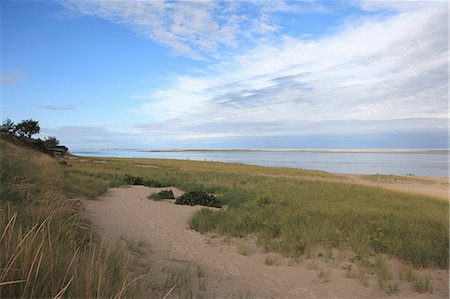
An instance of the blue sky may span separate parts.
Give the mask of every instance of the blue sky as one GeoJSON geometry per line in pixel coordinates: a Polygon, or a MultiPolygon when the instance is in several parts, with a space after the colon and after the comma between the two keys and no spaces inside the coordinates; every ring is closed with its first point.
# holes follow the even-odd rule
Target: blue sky
{"type": "Polygon", "coordinates": [[[30,118],[40,121],[43,136],[56,136],[71,148],[114,147],[168,148],[179,147],[208,148],[437,148],[448,147],[448,2],[388,1],[293,1],[224,1],[181,2],[175,1],[68,1],[1,1],[1,99],[2,117],[17,121],[30,118]]]}

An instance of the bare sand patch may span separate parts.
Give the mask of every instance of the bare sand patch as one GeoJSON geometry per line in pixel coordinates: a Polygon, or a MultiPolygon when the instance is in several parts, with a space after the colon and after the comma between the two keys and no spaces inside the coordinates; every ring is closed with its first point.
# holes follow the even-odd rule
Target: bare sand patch
{"type": "MultiPolygon", "coordinates": [[[[327,269],[328,279],[319,279],[321,269],[293,264],[281,257],[277,257],[274,263],[267,262],[265,254],[252,247],[247,254],[245,249],[237,250],[234,244],[223,242],[223,238],[213,238],[209,235],[203,235],[188,228],[187,224],[190,216],[203,207],[180,206],[169,202],[148,200],[146,196],[164,189],[171,189],[177,197],[183,192],[175,188],[150,188],[142,186],[133,186],[126,188],[114,188],[97,200],[86,200],[82,201],[94,224],[101,235],[112,241],[123,237],[148,243],[148,253],[152,259],[164,264],[175,260],[192,262],[203,269],[208,279],[207,296],[219,298],[231,297],[237,294],[250,294],[255,298],[378,298],[389,297],[386,293],[379,289],[376,281],[372,279],[368,281],[368,286],[363,286],[358,280],[347,278],[344,271],[338,266],[327,269]]],[[[403,288],[397,297],[406,298],[418,298],[449,297],[444,280],[443,285],[436,288],[434,294],[419,294],[408,288],[403,288]]]]}

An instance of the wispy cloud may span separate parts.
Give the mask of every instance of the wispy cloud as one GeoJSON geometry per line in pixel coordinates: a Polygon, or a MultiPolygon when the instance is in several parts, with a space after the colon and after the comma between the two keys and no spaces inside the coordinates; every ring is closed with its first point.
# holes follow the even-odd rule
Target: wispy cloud
{"type": "Polygon", "coordinates": [[[447,130],[448,52],[447,3],[436,3],[400,11],[394,14],[351,19],[332,35],[306,41],[295,37],[285,36],[279,43],[261,42],[253,49],[209,67],[207,76],[176,76],[169,78],[171,85],[152,92],[148,103],[138,109],[145,112],[154,120],[140,126],[148,131],[150,135],[159,135],[162,130],[165,138],[211,138],[217,136],[253,136],[293,134],[367,132],[388,133],[394,131],[404,132],[438,130],[447,130]]]}
{"type": "Polygon", "coordinates": [[[78,107],[74,105],[41,105],[36,107],[39,109],[48,110],[57,110],[55,111],[62,110],[74,110],[78,107]]]}
{"type": "Polygon", "coordinates": [[[24,72],[21,70],[14,70],[6,74],[1,74],[0,77],[0,85],[4,86],[9,85],[11,85],[19,83],[24,80],[24,72]]]}
{"type": "Polygon", "coordinates": [[[142,36],[153,40],[167,47],[176,53],[199,59],[222,56],[229,50],[237,50],[250,45],[278,30],[277,25],[271,22],[271,14],[278,12],[291,12],[304,13],[313,11],[318,12],[324,11],[324,7],[313,2],[295,2],[289,4],[282,0],[272,1],[241,1],[103,1],[67,0],[62,2],[68,11],[86,15],[96,16],[117,23],[127,25],[142,36]]]}

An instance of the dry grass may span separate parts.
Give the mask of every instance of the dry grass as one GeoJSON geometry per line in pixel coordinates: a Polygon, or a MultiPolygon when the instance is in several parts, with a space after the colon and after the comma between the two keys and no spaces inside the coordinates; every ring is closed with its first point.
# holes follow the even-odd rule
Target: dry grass
{"type": "Polygon", "coordinates": [[[399,282],[393,280],[393,274],[391,270],[388,262],[383,258],[379,256],[378,256],[375,261],[374,270],[377,277],[380,289],[384,290],[387,294],[391,295],[396,294],[399,290],[399,282]]]}
{"type": "Polygon", "coordinates": [[[238,243],[236,247],[237,247],[237,252],[242,255],[245,256],[249,256],[251,253],[251,247],[244,243],[238,243]]]}
{"type": "Polygon", "coordinates": [[[321,282],[326,283],[330,282],[330,270],[327,268],[322,268],[319,273],[318,277],[321,282]]]}
{"type": "Polygon", "coordinates": [[[264,263],[269,266],[278,265],[279,261],[278,255],[276,254],[266,254],[264,258],[264,263]]]}
{"type": "Polygon", "coordinates": [[[390,175],[374,174],[376,175],[363,175],[362,178],[372,181],[379,182],[403,183],[414,183],[414,182],[426,184],[431,184],[435,183],[431,180],[427,180],[427,179],[408,176],[404,176],[390,175]]]}
{"type": "Polygon", "coordinates": [[[92,234],[86,221],[81,218],[75,203],[65,199],[60,191],[64,183],[63,169],[53,158],[37,152],[8,143],[0,139],[1,160],[0,221],[0,298],[9,298],[90,297],[118,298],[135,294],[129,286],[130,280],[127,273],[127,259],[121,252],[98,241],[92,234]]]}

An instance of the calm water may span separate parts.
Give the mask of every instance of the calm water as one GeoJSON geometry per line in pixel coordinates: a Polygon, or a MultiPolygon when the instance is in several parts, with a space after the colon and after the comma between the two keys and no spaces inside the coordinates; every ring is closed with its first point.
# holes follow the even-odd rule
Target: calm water
{"type": "Polygon", "coordinates": [[[448,153],[333,153],[311,152],[207,152],[147,152],[132,150],[97,150],[93,151],[73,151],[72,154],[83,156],[116,157],[157,158],[199,160],[241,163],[275,167],[284,167],[312,169],[340,173],[369,174],[383,174],[404,175],[408,173],[412,173],[417,176],[448,176],[448,153]]]}

